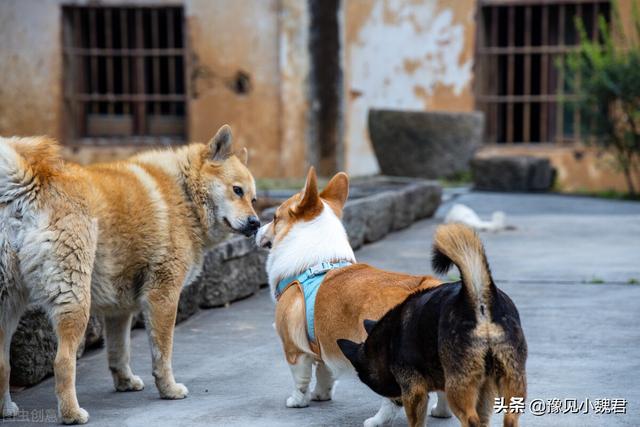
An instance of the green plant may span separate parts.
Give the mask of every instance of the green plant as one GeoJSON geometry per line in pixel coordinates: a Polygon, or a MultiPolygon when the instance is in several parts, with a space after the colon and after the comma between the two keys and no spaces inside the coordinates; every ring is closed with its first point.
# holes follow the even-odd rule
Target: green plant
{"type": "Polygon", "coordinates": [[[633,5],[631,32],[625,33],[621,25],[618,3],[614,2],[611,22],[609,26],[603,16],[599,16],[598,24],[602,42],[588,38],[582,19],[576,19],[576,25],[580,35],[580,44],[577,50],[569,54],[566,61],[567,80],[570,91],[577,95],[577,101],[572,105],[580,111],[582,124],[585,133],[593,136],[594,142],[614,155],[616,165],[624,174],[630,195],[636,194],[633,177],[640,169],[640,14],[638,5],[635,1],[633,5]]]}

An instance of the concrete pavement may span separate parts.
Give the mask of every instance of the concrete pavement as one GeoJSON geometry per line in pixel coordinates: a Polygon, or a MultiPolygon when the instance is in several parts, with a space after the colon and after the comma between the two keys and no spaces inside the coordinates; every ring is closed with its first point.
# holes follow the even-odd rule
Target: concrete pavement
{"type": "MultiPolygon", "coordinates": [[[[528,371],[529,399],[575,399],[579,401],[618,398],[627,400],[626,415],[580,414],[534,416],[527,410],[521,421],[525,426],[639,426],[640,419],[640,284],[627,284],[640,280],[640,203],[609,201],[575,197],[470,193],[455,200],[467,204],[484,216],[496,209],[503,209],[516,230],[483,235],[493,273],[500,287],[511,296],[519,308],[529,347],[528,371]]],[[[91,426],[356,426],[377,411],[380,399],[355,379],[344,379],[338,384],[333,402],[314,403],[307,409],[286,409],[283,403],[291,389],[290,377],[273,326],[273,305],[266,290],[224,309],[203,311],[178,326],[175,339],[174,368],[177,379],[190,387],[190,396],[182,401],[159,400],[151,375],[149,351],[144,331],[134,331],[132,340],[133,370],[145,380],[146,389],[136,393],[117,393],[113,391],[104,350],[93,351],[78,361],[78,394],[81,405],[91,413],[91,426]]],[[[433,231],[449,206],[443,205],[434,219],[420,222],[356,252],[359,261],[390,269],[412,273],[428,273],[430,248],[433,231]]],[[[53,380],[49,379],[36,387],[14,394],[14,399],[23,410],[38,414],[54,408],[53,380]]],[[[429,418],[429,426],[456,426],[458,421],[429,418]]],[[[403,414],[396,419],[394,426],[406,426],[406,420],[403,414]]],[[[492,425],[501,425],[501,416],[493,416],[492,425]]],[[[48,425],[26,421],[15,425],[48,425]]]]}

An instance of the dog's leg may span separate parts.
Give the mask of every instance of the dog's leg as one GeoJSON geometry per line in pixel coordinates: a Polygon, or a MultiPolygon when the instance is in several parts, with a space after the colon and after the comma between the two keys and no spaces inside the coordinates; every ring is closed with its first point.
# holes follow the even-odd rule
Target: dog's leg
{"type": "Polygon", "coordinates": [[[316,369],[316,382],[315,387],[311,395],[311,399],[315,401],[327,401],[332,399],[332,393],[335,380],[332,373],[325,363],[318,361],[316,369]]]}
{"type": "MultiPolygon", "coordinates": [[[[523,367],[522,370],[518,372],[507,372],[506,375],[501,378],[498,384],[499,394],[504,397],[505,401],[508,405],[512,398],[526,398],[526,377],[522,374],[518,373],[524,371],[523,367]]],[[[504,416],[503,423],[504,427],[518,427],[520,413],[516,412],[507,412],[504,416]]]]}
{"type": "Polygon", "coordinates": [[[296,363],[289,365],[294,381],[294,389],[291,396],[286,400],[286,406],[290,408],[299,408],[308,407],[310,399],[309,394],[309,386],[311,379],[313,359],[309,355],[301,354],[297,358],[296,363]]]}
{"type": "Polygon", "coordinates": [[[402,401],[407,417],[408,423],[410,427],[425,427],[429,396],[426,387],[418,381],[414,381],[408,387],[401,384],[402,392],[402,401]]]}
{"type": "Polygon", "coordinates": [[[176,286],[172,289],[161,288],[152,286],[146,297],[145,312],[146,329],[148,333],[152,356],[153,374],[158,391],[162,399],[182,399],[187,397],[188,391],[186,386],[175,381],[172,369],[172,355],[174,330],[180,292],[180,287],[176,286]]]}
{"type": "Polygon", "coordinates": [[[476,410],[478,398],[479,385],[477,380],[470,380],[464,378],[460,381],[455,381],[447,379],[448,383],[446,388],[448,401],[453,412],[459,420],[463,427],[480,427],[480,419],[476,410]]]}
{"type": "Polygon", "coordinates": [[[487,378],[481,387],[478,395],[477,410],[480,421],[480,426],[485,427],[489,426],[491,416],[494,410],[494,404],[497,391],[494,383],[491,378],[487,378]]]}
{"type": "Polygon", "coordinates": [[[58,342],[57,352],[54,363],[55,383],[55,388],[58,401],[58,416],[63,424],[83,424],[89,421],[89,414],[79,406],[76,394],[76,366],[77,350],[84,336],[89,316],[89,304],[66,304],[59,305],[52,310],[52,319],[54,324],[58,342]]]}
{"type": "Polygon", "coordinates": [[[117,391],[138,391],[144,389],[144,384],[140,377],[133,374],[130,367],[130,342],[132,314],[126,314],[118,316],[105,316],[104,321],[108,355],[108,363],[114,382],[114,386],[117,391]]]}
{"type": "Polygon", "coordinates": [[[0,351],[3,351],[0,355],[0,418],[17,416],[20,408],[12,401],[10,393],[10,351],[11,339],[16,329],[23,310],[12,310],[8,303],[0,305],[1,314],[0,312],[0,351]]]}
{"type": "Polygon", "coordinates": [[[375,416],[367,419],[364,423],[364,427],[386,427],[391,425],[395,417],[400,406],[393,401],[389,399],[384,399],[379,410],[378,411],[375,416]]]}
{"type": "Polygon", "coordinates": [[[442,391],[436,392],[437,396],[437,400],[436,404],[432,407],[430,415],[434,417],[441,418],[448,418],[452,417],[452,413],[449,407],[447,400],[446,393],[442,391]]]}

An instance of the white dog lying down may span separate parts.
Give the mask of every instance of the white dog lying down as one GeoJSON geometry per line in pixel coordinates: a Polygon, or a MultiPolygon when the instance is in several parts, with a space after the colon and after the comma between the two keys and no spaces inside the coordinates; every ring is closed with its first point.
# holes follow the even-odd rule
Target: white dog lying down
{"type": "Polygon", "coordinates": [[[462,223],[480,231],[497,231],[510,229],[514,229],[515,227],[506,225],[506,216],[504,212],[500,211],[493,212],[491,221],[483,221],[472,209],[465,205],[461,204],[454,204],[445,217],[445,223],[462,223]]]}

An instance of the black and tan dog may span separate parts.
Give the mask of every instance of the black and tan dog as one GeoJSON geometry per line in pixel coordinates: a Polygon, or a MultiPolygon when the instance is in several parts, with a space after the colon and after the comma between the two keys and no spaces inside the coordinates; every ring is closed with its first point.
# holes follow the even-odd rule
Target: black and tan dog
{"type": "MultiPolygon", "coordinates": [[[[516,307],[509,297],[496,287],[492,279],[482,244],[477,234],[468,227],[458,224],[439,226],[436,232],[432,264],[435,272],[444,273],[455,263],[461,274],[461,281],[415,292],[402,303],[391,310],[377,322],[365,321],[365,328],[370,332],[365,342],[360,344],[345,340],[338,340],[339,347],[355,367],[361,380],[376,392],[404,406],[410,426],[424,426],[429,391],[444,390],[451,408],[463,426],[488,426],[495,397],[502,396],[508,404],[512,398],[525,398],[526,392],[525,362],[527,355],[527,348],[516,307]]],[[[505,415],[504,426],[517,426],[519,414],[510,412],[505,415]]]]}

